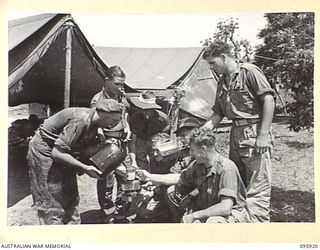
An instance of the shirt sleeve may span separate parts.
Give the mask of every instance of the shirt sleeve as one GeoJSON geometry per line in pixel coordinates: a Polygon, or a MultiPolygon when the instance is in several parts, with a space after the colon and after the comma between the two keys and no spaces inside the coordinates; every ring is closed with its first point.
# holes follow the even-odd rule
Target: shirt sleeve
{"type": "Polygon", "coordinates": [[[90,105],[91,108],[95,107],[98,100],[99,100],[100,96],[101,93],[97,93],[92,99],[90,105]]]}
{"type": "Polygon", "coordinates": [[[263,94],[269,93],[273,95],[274,93],[274,91],[263,73],[259,68],[253,65],[247,72],[246,74],[248,85],[249,88],[258,96],[265,95],[263,94]]]}
{"type": "Polygon", "coordinates": [[[157,116],[158,124],[158,132],[162,132],[166,126],[167,126],[169,121],[168,120],[168,116],[163,112],[159,110],[155,110],[157,111],[158,118],[157,116]]]}
{"type": "Polygon", "coordinates": [[[66,152],[71,152],[73,148],[76,145],[80,142],[80,140],[83,136],[86,129],[85,123],[78,121],[74,123],[72,123],[67,125],[59,135],[58,139],[55,141],[54,146],[59,148],[66,152]]]}
{"type": "Polygon", "coordinates": [[[195,182],[196,178],[194,168],[195,170],[195,163],[194,163],[182,171],[180,176],[179,183],[185,186],[195,186],[196,184],[195,182]]]}
{"type": "Polygon", "coordinates": [[[223,171],[220,177],[219,190],[218,195],[221,199],[221,196],[231,197],[235,199],[237,198],[238,182],[237,175],[236,171],[231,170],[233,169],[229,169],[224,171],[223,171]]]}
{"type": "Polygon", "coordinates": [[[140,131],[144,129],[145,125],[145,119],[141,110],[139,110],[137,111],[131,115],[129,115],[129,120],[128,120],[132,133],[137,134],[135,135],[140,136],[141,132],[140,131]]]}
{"type": "Polygon", "coordinates": [[[218,85],[216,93],[214,106],[212,108],[213,112],[219,114],[220,116],[224,116],[222,107],[221,106],[219,102],[220,94],[222,90],[221,87],[221,85],[218,81],[218,85]]]}

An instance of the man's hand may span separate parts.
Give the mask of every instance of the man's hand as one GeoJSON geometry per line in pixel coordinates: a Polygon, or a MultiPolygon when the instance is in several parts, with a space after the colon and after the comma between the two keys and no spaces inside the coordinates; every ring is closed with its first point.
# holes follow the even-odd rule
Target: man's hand
{"type": "Polygon", "coordinates": [[[130,152],[128,153],[129,157],[131,166],[135,168],[135,169],[139,169],[139,168],[136,161],[136,157],[134,153],[130,152]]]}
{"type": "Polygon", "coordinates": [[[263,105],[262,120],[260,128],[260,130],[256,139],[255,150],[258,154],[262,154],[266,152],[270,147],[271,149],[271,138],[269,132],[273,117],[275,104],[274,103],[274,99],[272,94],[271,93],[267,93],[259,97],[260,100],[263,105]]]}
{"type": "Polygon", "coordinates": [[[86,174],[93,178],[100,179],[101,179],[102,172],[95,167],[91,165],[87,165],[84,170],[86,174]]]}
{"type": "Polygon", "coordinates": [[[217,113],[213,113],[211,117],[208,120],[202,127],[208,129],[212,129],[216,128],[221,121],[223,117],[224,116],[222,116],[217,113]]]}
{"type": "Polygon", "coordinates": [[[124,120],[125,122],[124,131],[126,134],[126,138],[122,141],[125,142],[129,142],[127,141],[131,140],[131,136],[132,134],[130,126],[128,120],[128,113],[126,113],[125,116],[124,120]]]}
{"type": "Polygon", "coordinates": [[[97,135],[98,141],[100,145],[105,144],[106,140],[106,138],[103,132],[103,129],[102,128],[98,128],[97,133],[97,135]]]}
{"type": "Polygon", "coordinates": [[[126,135],[126,138],[122,141],[125,142],[129,142],[131,140],[131,136],[132,134],[131,130],[126,130],[128,131],[125,131],[126,135]]]}
{"type": "Polygon", "coordinates": [[[193,223],[195,221],[194,214],[192,213],[188,214],[185,214],[182,218],[182,223],[193,223]]]}
{"type": "Polygon", "coordinates": [[[150,179],[150,173],[148,171],[140,169],[137,169],[136,171],[136,175],[138,176],[141,181],[146,181],[147,183],[150,179]]]}
{"type": "Polygon", "coordinates": [[[257,136],[255,146],[255,150],[258,154],[262,154],[266,152],[271,147],[271,143],[269,134],[262,134],[257,136]]]}

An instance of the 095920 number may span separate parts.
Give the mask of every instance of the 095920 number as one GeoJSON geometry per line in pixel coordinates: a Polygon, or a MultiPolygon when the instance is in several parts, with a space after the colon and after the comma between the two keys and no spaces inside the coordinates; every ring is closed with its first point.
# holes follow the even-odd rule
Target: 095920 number
{"type": "Polygon", "coordinates": [[[318,248],[318,244],[300,244],[299,247],[303,249],[314,249],[318,248]]]}

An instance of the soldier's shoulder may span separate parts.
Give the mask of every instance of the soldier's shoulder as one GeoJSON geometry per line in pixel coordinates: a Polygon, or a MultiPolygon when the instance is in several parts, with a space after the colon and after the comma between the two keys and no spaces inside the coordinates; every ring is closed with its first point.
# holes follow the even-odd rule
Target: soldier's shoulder
{"type": "Polygon", "coordinates": [[[220,162],[220,164],[218,164],[217,171],[218,174],[221,174],[226,171],[236,171],[237,168],[234,162],[231,160],[227,158],[223,158],[220,162]]]}
{"type": "Polygon", "coordinates": [[[251,63],[240,63],[239,65],[241,70],[243,69],[247,71],[251,71],[256,70],[258,69],[259,71],[259,67],[251,63]]]}

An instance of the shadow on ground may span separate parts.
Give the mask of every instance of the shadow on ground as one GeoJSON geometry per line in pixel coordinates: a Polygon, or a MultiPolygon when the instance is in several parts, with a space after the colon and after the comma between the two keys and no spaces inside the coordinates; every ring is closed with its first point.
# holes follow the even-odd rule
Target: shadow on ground
{"type": "Polygon", "coordinates": [[[103,211],[101,210],[89,210],[80,214],[81,218],[81,224],[105,224],[106,222],[106,217],[103,211]]]}
{"type": "Polygon", "coordinates": [[[27,145],[18,145],[20,146],[9,147],[8,162],[8,191],[7,208],[12,206],[30,194],[30,183],[27,163],[26,158],[28,147],[27,145]]]}
{"type": "Polygon", "coordinates": [[[314,193],[300,191],[294,190],[285,190],[276,187],[272,187],[271,198],[271,222],[315,222],[315,197],[314,193]]]}
{"type": "MultiPolygon", "coordinates": [[[[271,196],[271,211],[270,215],[272,223],[279,222],[315,222],[315,197],[314,193],[300,191],[294,190],[286,190],[273,186],[271,196]]],[[[102,210],[90,210],[85,212],[81,213],[82,224],[107,224],[109,223],[107,218],[102,210]]],[[[171,223],[169,219],[161,216],[156,215],[156,218],[143,218],[138,216],[137,218],[133,220],[133,223],[171,223]]],[[[119,222],[115,221],[114,223],[129,223],[123,221],[119,222]]]]}
{"type": "Polygon", "coordinates": [[[298,149],[298,150],[302,149],[313,148],[314,146],[313,142],[311,143],[300,142],[294,141],[286,141],[285,143],[289,146],[287,147],[298,149]]]}

